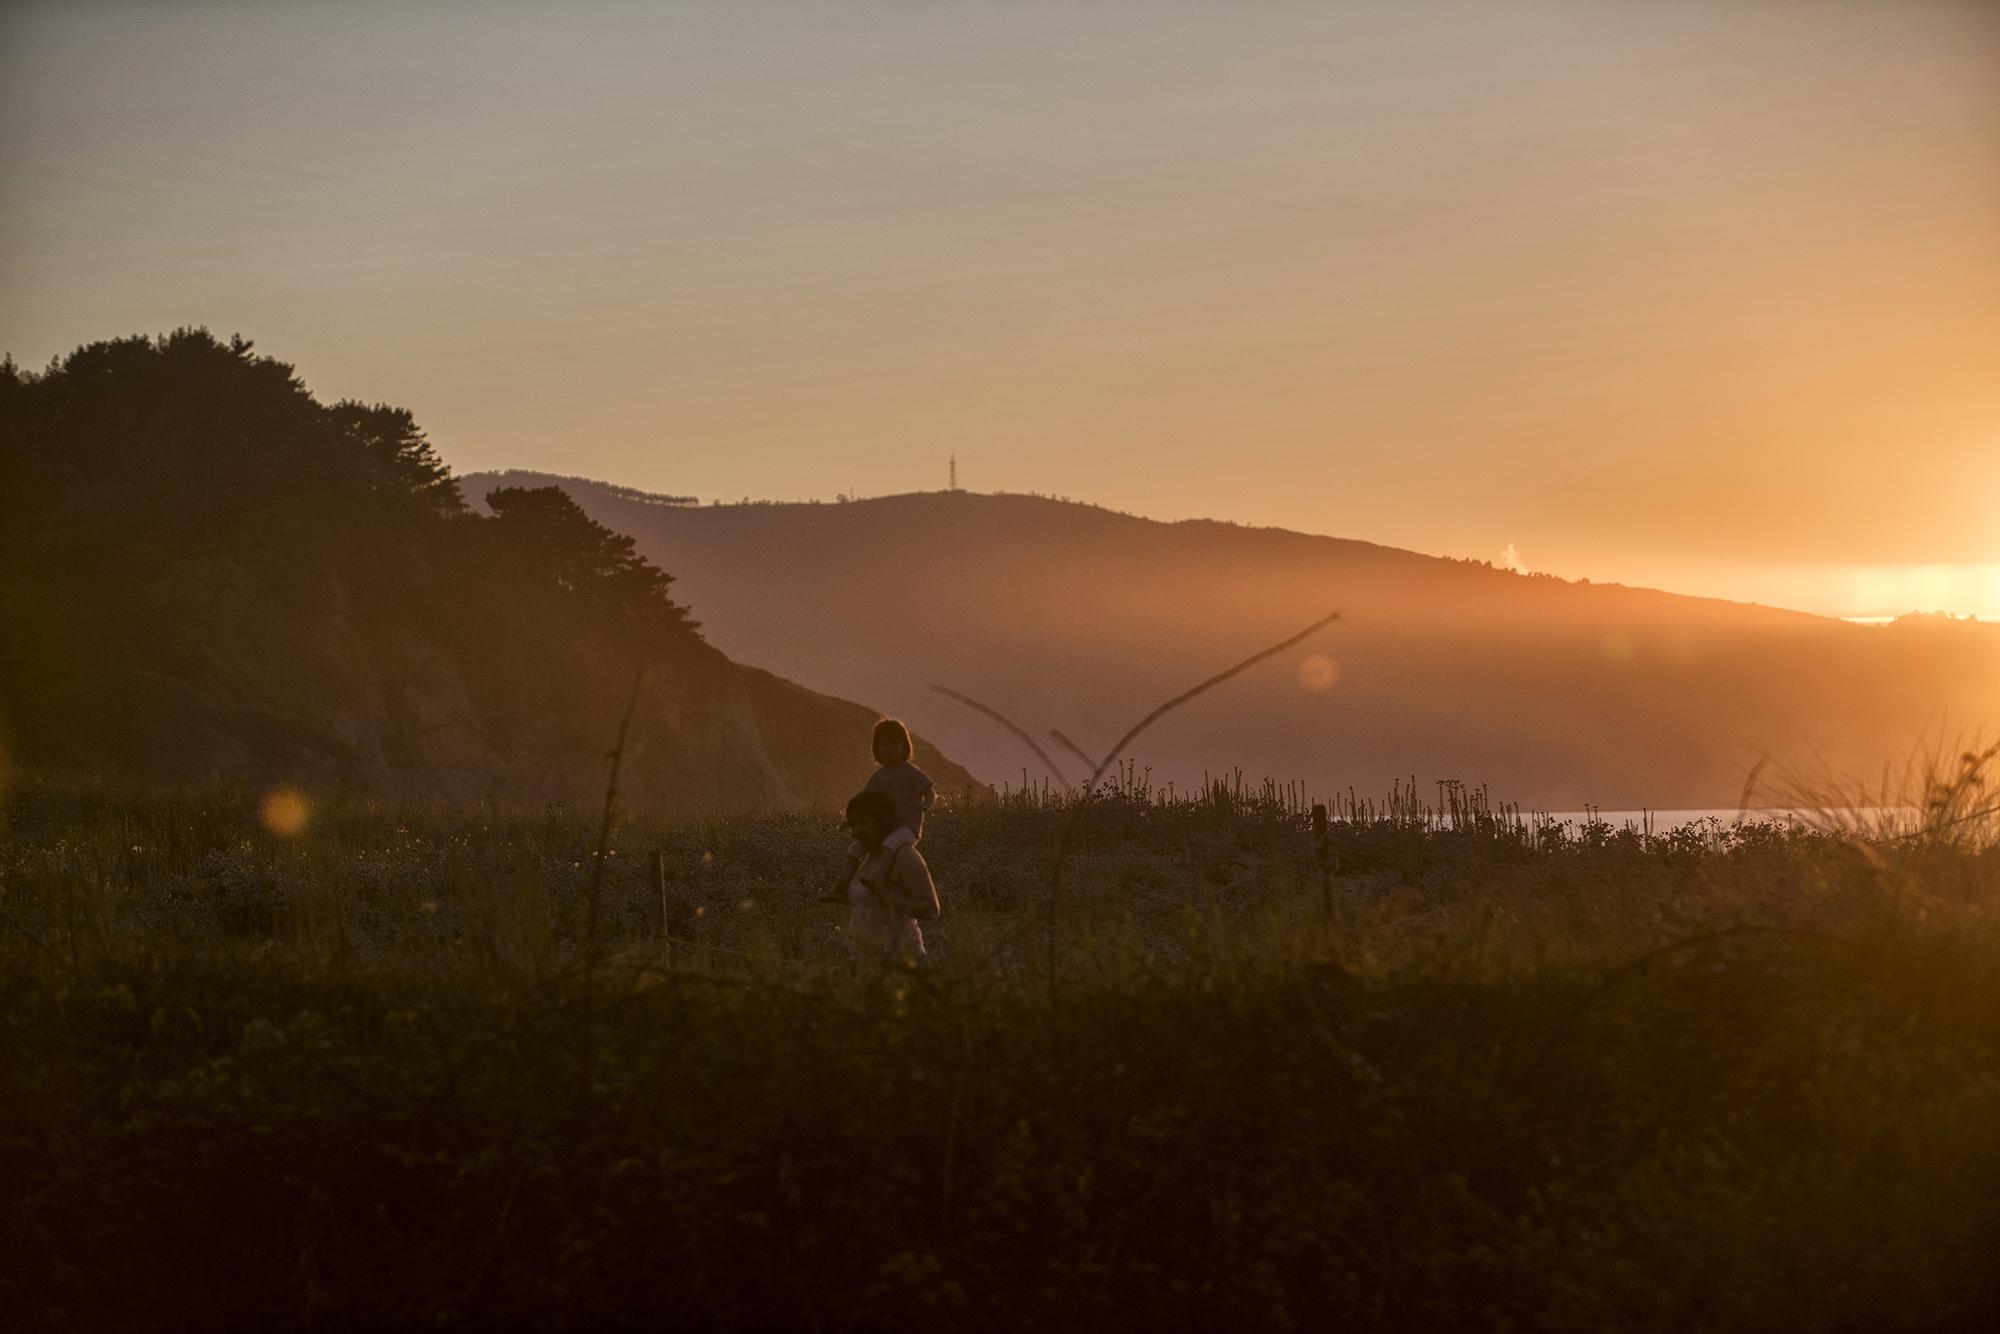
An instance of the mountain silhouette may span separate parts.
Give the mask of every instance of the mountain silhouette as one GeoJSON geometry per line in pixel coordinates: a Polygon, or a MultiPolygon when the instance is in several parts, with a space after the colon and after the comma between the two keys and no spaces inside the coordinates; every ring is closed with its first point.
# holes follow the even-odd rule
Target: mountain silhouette
{"type": "MultiPolygon", "coordinates": [[[[37,375],[0,364],[0,738],[28,769],[169,781],[297,782],[387,796],[529,803],[602,801],[608,756],[643,664],[621,784],[628,803],[722,811],[843,800],[867,778],[874,710],[738,665],[704,640],[663,571],[552,488],[493,488],[476,514],[408,412],[383,405],[317,403],[287,365],[194,329],[159,338],[90,344],[37,375]]],[[[972,780],[920,739],[917,758],[945,788],[972,780]]]]}
{"type": "MultiPolygon", "coordinates": [[[[1381,791],[1397,780],[1486,782],[1497,797],[1547,808],[1735,806],[1750,770],[1768,755],[1767,777],[1879,781],[1885,764],[1899,772],[1920,749],[2000,722],[2000,626],[1916,618],[1876,628],[1766,607],[1531,575],[1362,542],[1212,521],[1157,522],[1086,505],[1022,495],[920,493],[841,503],[697,505],[594,482],[533,472],[473,475],[471,492],[503,485],[559,485],[588,513],[669,570],[712,641],[730,653],[904,715],[989,782],[1041,781],[1042,767],[1004,728],[930,689],[944,684],[998,709],[1039,738],[1055,727],[1096,755],[1151,706],[1334,609],[1344,615],[1333,627],[1166,718],[1137,742],[1133,759],[1159,783],[1194,784],[1235,769],[1328,790],[1381,791]]],[[[1043,741],[1073,780],[1083,766],[1043,741]]]]}

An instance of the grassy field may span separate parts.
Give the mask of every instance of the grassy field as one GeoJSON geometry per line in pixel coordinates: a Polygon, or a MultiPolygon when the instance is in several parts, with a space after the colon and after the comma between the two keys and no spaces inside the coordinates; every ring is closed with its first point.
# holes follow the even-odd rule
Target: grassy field
{"type": "Polygon", "coordinates": [[[1094,798],[964,795],[936,816],[924,842],[946,905],[926,968],[851,960],[823,892],[842,847],[831,815],[674,822],[631,811],[616,826],[592,907],[598,812],[401,809],[308,800],[297,833],[270,832],[255,794],[26,782],[10,795],[0,873],[0,1307],[13,1327],[679,1326],[725,1328],[1960,1328],[2000,1319],[2000,860],[1975,763],[1903,829],[1714,824],[1659,835],[1519,821],[1462,792],[1339,804],[1323,841],[1291,792],[1230,786],[1170,803],[1131,777],[1094,798]]]}

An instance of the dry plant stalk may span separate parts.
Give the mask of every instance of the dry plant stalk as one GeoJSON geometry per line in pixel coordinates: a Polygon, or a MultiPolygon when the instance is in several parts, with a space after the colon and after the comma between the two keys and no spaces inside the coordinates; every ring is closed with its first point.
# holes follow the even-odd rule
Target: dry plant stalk
{"type": "Polygon", "coordinates": [[[932,689],[936,692],[955,700],[998,722],[1023,742],[1043,765],[1052,773],[1067,791],[1073,787],[1067,778],[1031,735],[997,710],[961,692],[941,685],[933,684],[932,689]]]}
{"type": "Polygon", "coordinates": [[[1096,763],[1083,749],[1062,732],[1056,729],[1051,729],[1050,738],[1081,760],[1086,766],[1092,766],[1096,763]]]}
{"type": "Polygon", "coordinates": [[[594,976],[598,952],[598,927],[604,867],[608,858],[608,842],[615,815],[617,785],[630,727],[644,682],[646,664],[642,658],[636,669],[632,686],[610,758],[610,766],[595,855],[587,893],[582,1004],[581,1008],[584,1036],[580,1073],[580,1099],[588,1100],[593,1072],[594,1039],[591,1030],[594,976]]]}
{"type": "MultiPolygon", "coordinates": [[[[1159,705],[1136,723],[1118,740],[1092,772],[1086,784],[1086,790],[1093,788],[1106,771],[1138,736],[1167,714],[1256,665],[1295,646],[1339,619],[1341,612],[1335,610],[1291,636],[1246,658],[1159,705]]],[[[1052,871],[1045,926],[1046,963],[1052,1000],[1056,987],[1056,913],[1061,887],[1061,876],[1070,838],[1080,807],[1072,805],[1060,829],[1052,871]]]]}
{"type": "MultiPolygon", "coordinates": [[[[1167,714],[1256,665],[1291,648],[1341,618],[1337,609],[1298,632],[1248,657],[1162,703],[1134,724],[1095,766],[1084,786],[1084,793],[1092,792],[1101,778],[1136,738],[1167,714]]],[[[1052,1001],[1057,984],[1055,923],[1065,857],[1081,804],[1072,802],[1059,829],[1051,873],[1045,920],[1046,966],[1052,1001]]],[[[1030,735],[998,711],[955,690],[934,684],[933,689],[996,720],[1022,740],[1068,789],[1070,784],[1030,735]]],[[[1060,732],[1052,732],[1053,738],[1089,763],[1089,756],[1060,732]]]]}
{"type": "Polygon", "coordinates": [[[1251,656],[1161,704],[1130,728],[1114,745],[1092,773],[1089,783],[1093,786],[1136,738],[1166,714],[1248,669],[1295,646],[1340,618],[1341,613],[1337,610],[1321,618],[1294,635],[1251,656]]]}

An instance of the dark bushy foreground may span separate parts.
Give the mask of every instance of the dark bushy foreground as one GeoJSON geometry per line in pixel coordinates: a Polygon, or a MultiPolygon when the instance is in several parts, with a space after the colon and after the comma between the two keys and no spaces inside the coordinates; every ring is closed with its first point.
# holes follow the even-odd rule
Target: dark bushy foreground
{"type": "Polygon", "coordinates": [[[1309,836],[1283,807],[1235,800],[1164,809],[1113,798],[1084,811],[1060,927],[1056,986],[1039,968],[1048,854],[1065,809],[989,802],[941,816],[932,841],[948,908],[931,970],[849,967],[809,901],[829,838],[787,820],[629,830],[606,886],[604,961],[586,970],[575,942],[589,821],[337,811],[291,844],[248,833],[230,797],[125,800],[44,791],[19,799],[6,872],[0,1303],[44,1327],[482,1326],[796,1328],[1958,1328],[2000,1320],[2000,941],[1991,916],[2000,860],[1959,838],[1857,839],[1766,828],[1649,840],[1600,830],[1536,844],[1383,821],[1342,826],[1343,871],[1324,902],[1309,836]],[[668,850],[676,943],[656,940],[632,854],[652,843],[668,850]]]}

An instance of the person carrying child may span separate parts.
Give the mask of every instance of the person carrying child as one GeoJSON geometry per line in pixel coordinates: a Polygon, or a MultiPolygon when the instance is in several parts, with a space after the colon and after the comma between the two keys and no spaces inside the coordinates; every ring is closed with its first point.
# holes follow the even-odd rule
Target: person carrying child
{"type": "Polygon", "coordinates": [[[936,918],[942,910],[926,863],[908,826],[901,824],[892,798],[881,790],[864,790],[847,803],[845,825],[862,851],[844,895],[851,908],[848,932],[853,947],[902,953],[914,960],[923,958],[927,952],[920,922],[936,918]]]}
{"type": "MultiPolygon", "coordinates": [[[[922,838],[925,816],[935,804],[934,782],[912,762],[913,742],[907,727],[897,719],[884,718],[875,723],[870,744],[877,767],[864,784],[863,794],[883,798],[886,806],[871,800],[867,808],[887,821],[880,832],[881,846],[910,847],[920,867],[923,863],[914,845],[922,838]]],[[[872,851],[857,831],[847,850],[847,857],[827,901],[849,903],[852,887],[872,851]]],[[[854,801],[849,803],[850,829],[855,809],[854,801]]],[[[927,884],[930,876],[925,867],[924,878],[927,884]]]]}

